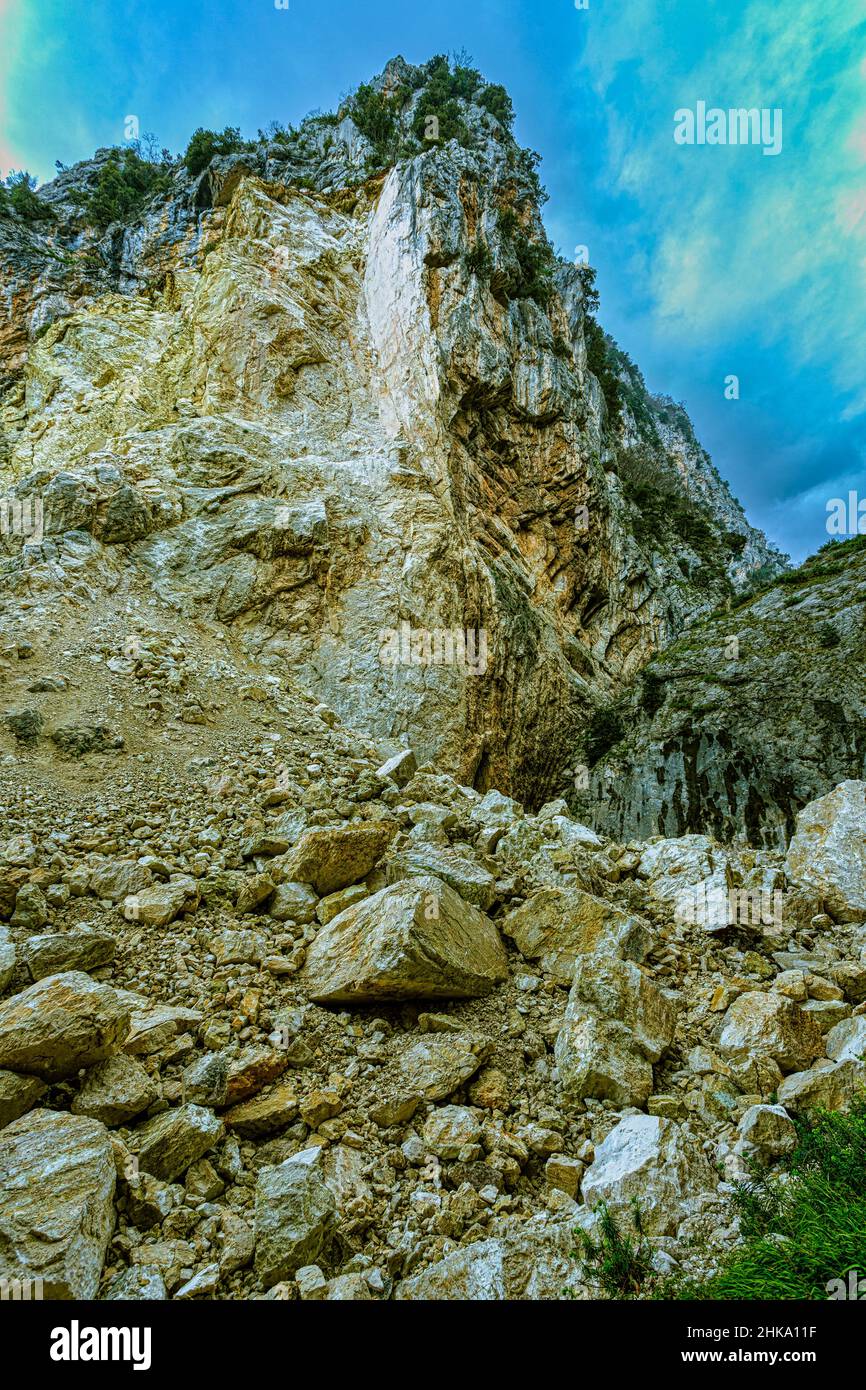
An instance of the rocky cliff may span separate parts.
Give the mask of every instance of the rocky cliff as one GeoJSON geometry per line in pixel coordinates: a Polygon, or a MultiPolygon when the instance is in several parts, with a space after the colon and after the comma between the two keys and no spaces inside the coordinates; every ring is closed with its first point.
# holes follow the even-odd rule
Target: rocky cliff
{"type": "Polygon", "coordinates": [[[599,353],[590,275],[553,257],[543,229],[534,156],[515,144],[499,89],[449,75],[398,61],[335,116],[309,119],[298,131],[214,158],[194,177],[183,164],[169,166],[134,224],[93,229],[86,210],[116,151],[62,173],[40,194],[53,219],[0,219],[0,282],[6,303],[1,465],[9,494],[44,506],[44,541],[24,550],[12,538],[6,592],[30,595],[44,635],[119,582],[141,587],[158,604],[228,626],[250,655],[277,678],[288,666],[345,719],[368,735],[411,745],[483,791],[494,785],[536,805],[559,786],[591,709],[615,693],[690,620],[762,567],[783,562],[752,527],[698,445],[683,409],[648,394],[635,367],[603,341],[601,374],[620,382],[620,407],[588,367],[587,343],[599,353]]]}

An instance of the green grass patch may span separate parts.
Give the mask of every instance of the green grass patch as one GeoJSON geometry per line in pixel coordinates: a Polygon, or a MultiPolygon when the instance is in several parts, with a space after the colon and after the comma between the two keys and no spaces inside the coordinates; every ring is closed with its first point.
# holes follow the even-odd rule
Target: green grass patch
{"type": "Polygon", "coordinates": [[[856,1100],[849,1113],[821,1112],[798,1122],[798,1145],[781,1172],[757,1171],[749,1182],[738,1184],[734,1203],[740,1218],[744,1244],[729,1255],[718,1274],[705,1281],[689,1281],[666,1287],[658,1296],[706,1300],[827,1300],[831,1281],[844,1279],[850,1269],[866,1275],[866,1097],[856,1100]]]}

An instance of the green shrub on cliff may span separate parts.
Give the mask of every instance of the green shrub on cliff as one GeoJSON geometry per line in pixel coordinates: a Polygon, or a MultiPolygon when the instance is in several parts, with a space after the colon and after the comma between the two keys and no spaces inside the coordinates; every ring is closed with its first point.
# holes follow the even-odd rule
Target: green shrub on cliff
{"type": "Polygon", "coordinates": [[[113,151],[100,170],[95,186],[90,191],[73,193],[72,198],[78,205],[87,223],[102,233],[114,222],[127,224],[135,220],[147,201],[153,194],[166,191],[171,183],[170,165],[142,159],[136,149],[131,147],[113,151]]]}
{"type": "Polygon", "coordinates": [[[183,157],[183,161],[189,173],[194,176],[200,174],[209,164],[215,156],[238,152],[244,148],[244,143],[241,138],[239,128],[226,127],[219,133],[199,127],[192,136],[183,157]]]}
{"type": "Polygon", "coordinates": [[[0,206],[0,210],[13,213],[23,220],[31,222],[53,220],[55,215],[51,207],[35,192],[37,180],[26,171],[13,171],[5,178],[4,199],[0,206]]]}

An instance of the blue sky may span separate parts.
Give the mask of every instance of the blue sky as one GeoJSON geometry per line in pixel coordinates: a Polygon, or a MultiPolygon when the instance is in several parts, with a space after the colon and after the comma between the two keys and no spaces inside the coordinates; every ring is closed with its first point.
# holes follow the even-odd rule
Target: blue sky
{"type": "Polygon", "coordinates": [[[48,179],[58,157],[68,164],[122,138],[125,116],[133,114],[167,146],[181,151],[195,126],[240,125],[247,135],[274,119],[296,121],[311,108],[326,109],[398,52],[413,62],[464,46],[487,77],[506,84],[515,100],[518,138],[543,155],[542,175],[552,197],[544,213],[553,243],[567,256],[584,243],[598,271],[602,322],[640,365],[650,386],[685,402],[704,444],[755,522],[798,559],[825,541],[826,502],[866,487],[866,0],[592,0],[581,10],[570,0],[424,0],[290,0],[286,11],[270,0],[0,0],[0,169],[23,166],[48,179]],[[757,146],[676,145],[673,112],[700,102],[719,107],[781,108],[783,151],[770,158],[757,146]],[[725,399],[725,378],[739,377],[739,400],[725,399]]]}

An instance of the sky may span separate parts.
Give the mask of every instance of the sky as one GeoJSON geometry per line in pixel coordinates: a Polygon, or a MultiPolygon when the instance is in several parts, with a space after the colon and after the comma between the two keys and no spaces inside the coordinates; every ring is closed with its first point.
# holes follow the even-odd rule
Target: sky
{"type": "Polygon", "coordinates": [[[327,110],[399,52],[411,62],[464,48],[488,79],[505,83],[515,101],[517,138],[542,154],[541,175],[551,197],[543,213],[551,240],[570,259],[585,245],[598,274],[602,323],[643,370],[649,388],[683,401],[706,448],[755,523],[797,561],[827,540],[827,503],[854,490],[866,499],[866,0],[531,0],[286,0],[199,0],[0,0],[0,171],[23,167],[47,181],[57,158],[70,165],[100,146],[121,143],[130,114],[174,151],[182,151],[195,127],[239,126],[247,137],[274,119],[295,123],[311,109],[327,110]],[[760,143],[677,143],[683,111],[698,112],[755,107],[776,123],[782,149],[770,155],[760,143]]]}

